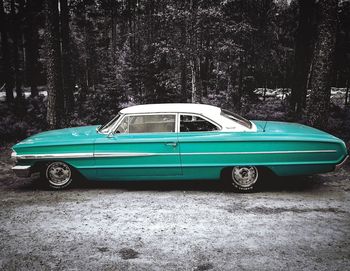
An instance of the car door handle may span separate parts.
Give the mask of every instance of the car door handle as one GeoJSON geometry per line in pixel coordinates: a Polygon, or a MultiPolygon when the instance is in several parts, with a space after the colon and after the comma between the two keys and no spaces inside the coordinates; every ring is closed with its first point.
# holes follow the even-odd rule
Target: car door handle
{"type": "Polygon", "coordinates": [[[172,143],[167,143],[164,145],[176,147],[177,146],[177,142],[170,142],[172,143]]]}

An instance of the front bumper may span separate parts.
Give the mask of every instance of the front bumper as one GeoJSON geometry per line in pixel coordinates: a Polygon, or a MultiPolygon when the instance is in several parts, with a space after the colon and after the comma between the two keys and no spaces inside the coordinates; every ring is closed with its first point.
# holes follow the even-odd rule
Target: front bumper
{"type": "Polygon", "coordinates": [[[335,170],[338,170],[345,164],[349,157],[349,155],[347,155],[343,160],[343,161],[335,166],[335,170]]]}
{"type": "Polygon", "coordinates": [[[21,165],[17,165],[12,168],[12,169],[17,176],[20,177],[30,177],[31,173],[32,173],[31,170],[31,166],[27,165],[23,166],[21,165]]]}

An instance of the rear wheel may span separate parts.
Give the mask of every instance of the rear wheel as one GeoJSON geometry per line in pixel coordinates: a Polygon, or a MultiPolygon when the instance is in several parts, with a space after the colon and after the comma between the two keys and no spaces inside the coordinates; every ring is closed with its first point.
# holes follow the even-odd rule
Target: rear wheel
{"type": "Polygon", "coordinates": [[[54,161],[56,162],[50,162],[45,165],[41,173],[46,185],[50,188],[58,190],[63,189],[69,186],[72,182],[73,172],[70,166],[67,164],[63,162],[59,161],[54,161]]]}
{"type": "Polygon", "coordinates": [[[227,170],[224,175],[225,181],[229,188],[239,192],[244,192],[253,191],[256,187],[257,182],[259,178],[259,174],[258,169],[254,166],[236,166],[227,170]]]}

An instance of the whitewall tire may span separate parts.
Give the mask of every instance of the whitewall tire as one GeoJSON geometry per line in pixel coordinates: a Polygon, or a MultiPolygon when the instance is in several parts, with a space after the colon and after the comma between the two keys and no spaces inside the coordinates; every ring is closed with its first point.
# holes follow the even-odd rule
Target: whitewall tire
{"type": "Polygon", "coordinates": [[[253,191],[256,187],[256,185],[259,179],[259,173],[258,169],[254,166],[235,166],[231,168],[226,172],[225,180],[227,184],[228,184],[230,188],[236,191],[243,192],[253,191]]]}
{"type": "Polygon", "coordinates": [[[47,186],[53,189],[60,190],[58,189],[63,189],[69,186],[72,182],[73,172],[71,167],[67,164],[63,162],[59,161],[54,161],[56,162],[51,162],[47,163],[42,172],[42,176],[45,180],[47,186]]]}

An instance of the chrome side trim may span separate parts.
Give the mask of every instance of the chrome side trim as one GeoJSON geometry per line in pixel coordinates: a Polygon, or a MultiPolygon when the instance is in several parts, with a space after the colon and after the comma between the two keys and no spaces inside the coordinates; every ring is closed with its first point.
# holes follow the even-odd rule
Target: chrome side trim
{"type": "Polygon", "coordinates": [[[343,161],[335,166],[335,170],[338,170],[345,164],[349,157],[349,155],[347,155],[343,160],[343,161]]]}
{"type": "Polygon", "coordinates": [[[16,158],[19,159],[44,159],[70,158],[92,158],[94,157],[93,153],[60,153],[58,154],[42,154],[20,155],[16,155],[16,158]]]}
{"type": "Polygon", "coordinates": [[[237,155],[258,154],[286,154],[290,153],[294,154],[301,153],[333,153],[337,151],[335,150],[312,150],[308,151],[281,151],[259,152],[205,152],[183,153],[174,152],[170,153],[137,153],[129,152],[127,153],[117,152],[95,153],[94,156],[99,158],[104,157],[131,157],[152,156],[163,156],[184,155],[237,155]]]}
{"type": "MultiPolygon", "coordinates": [[[[100,158],[107,157],[139,157],[150,156],[154,156],[158,154],[156,153],[146,153],[128,152],[107,152],[105,153],[96,153],[95,152],[94,157],[100,158]]],[[[170,153],[169,155],[171,155],[170,153]]]]}
{"type": "Polygon", "coordinates": [[[13,167],[12,168],[12,169],[17,176],[20,177],[29,177],[31,174],[31,166],[24,166],[18,165],[13,167]]]}
{"type": "Polygon", "coordinates": [[[249,152],[196,152],[180,153],[176,152],[170,153],[152,153],[130,152],[109,152],[87,153],[71,153],[49,154],[43,154],[21,155],[15,155],[14,157],[18,159],[40,159],[75,158],[92,158],[97,157],[95,158],[112,157],[135,157],[158,156],[185,155],[237,155],[260,154],[287,154],[310,153],[336,153],[336,150],[307,150],[303,151],[301,150],[299,151],[271,151],[249,152]]]}
{"type": "Polygon", "coordinates": [[[250,152],[206,152],[186,153],[181,153],[181,155],[211,155],[213,154],[226,155],[239,154],[237,155],[244,154],[286,154],[293,153],[291,154],[304,153],[334,153],[337,151],[335,150],[308,150],[304,151],[270,151],[250,152]]]}

